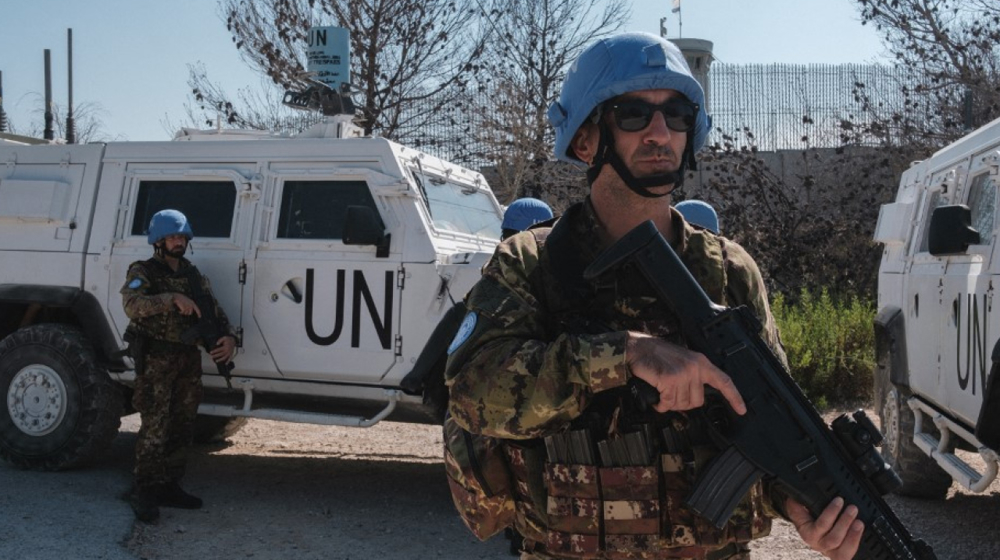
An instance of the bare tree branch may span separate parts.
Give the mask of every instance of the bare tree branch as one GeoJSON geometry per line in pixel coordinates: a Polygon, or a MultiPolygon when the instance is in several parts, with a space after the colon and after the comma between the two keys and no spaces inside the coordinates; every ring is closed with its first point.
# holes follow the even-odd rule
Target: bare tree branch
{"type": "MultiPolygon", "coordinates": [[[[345,27],[350,32],[352,81],[367,133],[377,132],[383,136],[403,141],[437,119],[439,110],[460,99],[466,86],[474,77],[487,40],[488,30],[481,28],[479,2],[472,0],[222,0],[221,8],[233,40],[245,61],[282,89],[307,88],[305,49],[308,27],[330,25],[345,27]]],[[[237,117],[232,122],[240,122],[239,112],[228,98],[215,96],[222,93],[211,88],[206,78],[195,82],[198,92],[210,106],[230,109],[237,117]]]]}
{"type": "Polygon", "coordinates": [[[568,67],[591,42],[618,31],[629,18],[630,6],[627,2],[607,2],[603,8],[586,0],[509,0],[503,10],[490,10],[489,19],[495,39],[487,48],[483,64],[487,68],[477,86],[489,94],[483,97],[489,105],[474,109],[482,122],[475,130],[478,143],[486,149],[480,156],[496,165],[500,192],[511,199],[523,196],[541,196],[549,184],[563,185],[576,182],[565,175],[569,168],[558,166],[558,177],[540,176],[553,168],[544,165],[552,156],[554,140],[546,115],[547,108],[557,97],[568,67]]]}

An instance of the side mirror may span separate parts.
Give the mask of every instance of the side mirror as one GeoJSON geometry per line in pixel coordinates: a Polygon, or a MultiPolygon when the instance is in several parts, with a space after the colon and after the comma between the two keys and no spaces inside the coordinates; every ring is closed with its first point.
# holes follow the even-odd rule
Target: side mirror
{"type": "Polygon", "coordinates": [[[978,231],[971,227],[971,211],[969,207],[964,205],[950,205],[936,208],[933,212],[929,228],[928,241],[928,249],[931,254],[936,256],[962,254],[966,252],[970,244],[980,244],[980,235],[978,231]]]}
{"type": "Polygon", "coordinates": [[[346,217],[342,239],[343,243],[347,245],[376,245],[376,258],[388,258],[390,235],[385,234],[382,221],[372,208],[364,206],[348,206],[346,210],[346,217]]]}

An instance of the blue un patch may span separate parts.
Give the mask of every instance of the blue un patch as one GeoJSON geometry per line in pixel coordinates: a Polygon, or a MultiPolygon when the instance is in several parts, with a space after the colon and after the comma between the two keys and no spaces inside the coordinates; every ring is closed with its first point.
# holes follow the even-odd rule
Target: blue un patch
{"type": "Polygon", "coordinates": [[[447,354],[450,355],[456,351],[459,347],[467,341],[474,331],[477,323],[477,314],[474,312],[469,312],[463,320],[453,340],[447,350],[447,354]]]}
{"type": "Polygon", "coordinates": [[[135,289],[139,288],[142,284],[142,279],[138,278],[134,278],[128,285],[128,289],[135,289]]]}

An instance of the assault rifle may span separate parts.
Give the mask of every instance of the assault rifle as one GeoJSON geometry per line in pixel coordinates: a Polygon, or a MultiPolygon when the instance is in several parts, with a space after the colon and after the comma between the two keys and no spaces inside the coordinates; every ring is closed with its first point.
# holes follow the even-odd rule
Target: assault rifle
{"type": "MultiPolygon", "coordinates": [[[[937,560],[932,548],[924,542],[913,537],[881,496],[900,484],[900,480],[873,447],[881,442],[881,435],[861,410],[851,416],[841,415],[828,427],[760,335],[761,323],[747,307],[731,309],[713,304],[650,220],[635,228],[598,257],[583,274],[588,280],[629,261],[652,285],[658,297],[674,311],[681,321],[683,334],[689,347],[705,355],[732,379],[748,407],[745,416],[736,415],[717,391],[697,413],[705,414],[713,436],[724,451],[709,464],[685,503],[721,529],[749,488],[764,476],[772,480],[816,516],[838,495],[859,509],[858,517],[866,526],[856,558],[875,560],[937,560]]],[[[644,382],[647,402],[658,402],[658,393],[644,382]]]]}
{"type": "MultiPolygon", "coordinates": [[[[191,292],[191,297],[201,312],[198,322],[181,333],[181,340],[188,344],[195,343],[199,344],[208,352],[212,351],[221,337],[230,335],[224,329],[217,315],[214,298],[203,289],[200,274],[195,266],[191,265],[186,268],[186,275],[191,292]]],[[[232,390],[231,373],[235,365],[231,361],[227,363],[214,362],[218,372],[225,380],[228,388],[232,390]]]]}

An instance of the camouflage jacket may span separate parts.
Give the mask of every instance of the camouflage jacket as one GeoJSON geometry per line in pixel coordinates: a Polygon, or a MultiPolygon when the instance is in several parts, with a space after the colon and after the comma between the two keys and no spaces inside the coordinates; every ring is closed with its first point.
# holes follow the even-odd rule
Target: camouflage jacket
{"type": "MultiPolygon", "coordinates": [[[[610,272],[591,284],[582,280],[582,271],[601,251],[598,223],[589,200],[570,209],[555,228],[538,228],[514,236],[501,243],[466,300],[469,311],[451,348],[445,377],[450,389],[449,409],[456,422],[470,432],[507,440],[508,456],[519,491],[514,494],[518,510],[516,525],[529,541],[539,541],[546,552],[538,557],[594,557],[594,546],[610,557],[637,558],[693,558],[731,542],[743,542],[767,534],[778,496],[763,497],[770,491],[759,484],[749,492],[728,527],[717,531],[680,504],[699,470],[717,452],[704,452],[706,442],[693,440],[686,457],[663,457],[661,477],[666,476],[666,494],[650,507],[661,511],[660,535],[643,539],[634,534],[613,543],[609,534],[603,544],[587,544],[588,528],[562,522],[560,507],[581,511],[576,494],[564,498],[553,479],[566,469],[549,467],[539,438],[580,426],[594,412],[609,422],[631,375],[624,355],[627,331],[646,332],[684,346],[677,317],[654,297],[651,286],[626,268],[610,272]]],[[[760,271],[750,256],[737,244],[690,225],[674,210],[675,250],[712,300],[727,306],[747,305],[756,313],[764,328],[763,336],[784,360],[760,271]]],[[[665,425],[684,431],[687,426],[685,414],[671,413],[655,419],[659,429],[665,425]]],[[[571,485],[592,475],[570,469],[571,485]]],[[[595,522],[604,527],[610,522],[606,519],[595,522]]]]}
{"type": "MultiPolygon", "coordinates": [[[[156,256],[145,261],[136,261],[130,265],[125,282],[121,290],[124,310],[130,321],[129,329],[160,341],[182,344],[181,334],[199,321],[196,314],[188,316],[181,315],[172,301],[172,293],[179,293],[193,298],[193,293],[188,281],[186,268],[195,266],[183,257],[175,273],[161,256],[156,256]]],[[[196,275],[201,278],[203,292],[209,296],[213,303],[213,309],[199,309],[203,314],[215,312],[224,333],[232,334],[233,330],[225,313],[214,297],[208,278],[196,270],[196,275]]]]}

